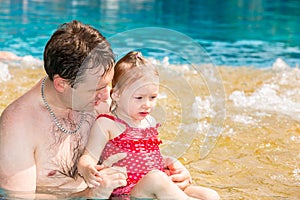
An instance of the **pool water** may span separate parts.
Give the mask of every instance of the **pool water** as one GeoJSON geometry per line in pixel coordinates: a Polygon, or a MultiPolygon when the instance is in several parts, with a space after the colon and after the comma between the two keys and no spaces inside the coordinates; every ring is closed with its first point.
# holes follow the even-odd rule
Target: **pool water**
{"type": "Polygon", "coordinates": [[[154,114],[163,125],[160,131],[163,152],[176,156],[190,170],[195,184],[213,188],[219,193],[222,199],[257,199],[261,200],[280,199],[300,199],[300,153],[299,149],[300,139],[300,89],[300,71],[298,67],[300,59],[300,35],[299,16],[300,1],[263,0],[251,1],[240,0],[226,1],[200,1],[192,0],[172,1],[147,0],[83,1],[73,0],[69,1],[17,0],[12,1],[2,0],[0,10],[0,51],[12,52],[18,56],[18,60],[0,60],[0,113],[15,99],[24,93],[45,75],[42,66],[42,56],[44,45],[59,24],[75,19],[88,23],[99,29],[110,41],[118,57],[130,50],[141,50],[145,56],[157,64],[161,71],[161,87],[157,110],[154,114]]]}
{"type": "MultiPolygon", "coordinates": [[[[239,68],[227,67],[219,67],[218,69],[222,77],[226,99],[226,115],[223,120],[220,131],[210,136],[212,148],[205,157],[201,152],[204,141],[214,119],[211,96],[207,87],[205,81],[196,81],[194,73],[185,72],[184,78],[190,82],[190,86],[197,98],[193,99],[185,99],[185,103],[196,103],[200,114],[196,121],[187,122],[182,120],[182,112],[190,107],[182,107],[183,103],[164,89],[171,88],[179,94],[187,95],[188,91],[183,87],[178,87],[178,83],[173,75],[163,79],[163,85],[169,85],[161,89],[161,96],[158,100],[158,109],[164,111],[157,114],[167,116],[160,131],[160,137],[163,141],[162,151],[168,154],[178,156],[179,160],[188,168],[192,175],[195,184],[215,189],[220,195],[222,199],[230,200],[243,199],[256,199],[260,200],[281,199],[295,200],[300,198],[300,153],[299,149],[300,139],[300,127],[299,123],[300,97],[300,69],[291,67],[281,71],[274,69],[267,70],[243,67],[239,68]],[[183,123],[185,131],[178,131],[183,123]]],[[[40,68],[33,69],[25,68],[12,68],[10,71],[12,78],[4,82],[0,82],[0,94],[1,98],[0,107],[0,113],[11,102],[26,91],[45,75],[44,71],[40,68]]]]}
{"type": "MultiPolygon", "coordinates": [[[[88,23],[96,27],[107,37],[129,30],[146,27],[161,27],[170,29],[187,35],[204,47],[216,65],[270,67],[276,58],[280,57],[293,67],[298,66],[300,62],[300,28],[299,24],[300,14],[299,10],[300,1],[296,0],[261,0],[247,1],[243,0],[223,1],[213,0],[209,1],[187,0],[176,2],[169,0],[143,0],[135,1],[121,0],[109,1],[101,0],[97,1],[89,0],[54,1],[50,0],[2,0],[0,11],[0,50],[13,52],[19,56],[30,55],[37,58],[42,59],[43,48],[50,35],[59,24],[75,19],[88,23]]],[[[177,57],[170,59],[171,63],[180,62],[177,57]]],[[[167,54],[153,54],[157,57],[170,56],[167,54]]]]}

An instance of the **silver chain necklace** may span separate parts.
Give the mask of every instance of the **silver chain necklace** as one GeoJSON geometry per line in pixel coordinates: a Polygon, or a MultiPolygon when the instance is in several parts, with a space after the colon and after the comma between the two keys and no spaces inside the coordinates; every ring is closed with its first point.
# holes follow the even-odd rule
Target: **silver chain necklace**
{"type": "Polygon", "coordinates": [[[85,117],[85,115],[82,111],[81,114],[81,118],[79,123],[76,129],[74,130],[68,130],[64,128],[58,120],[55,114],[52,109],[49,105],[45,98],[44,91],[44,89],[46,77],[45,77],[42,82],[41,89],[41,94],[43,102],[45,106],[49,112],[55,123],[58,128],[63,132],[67,134],[76,134],[74,133],[78,132],[82,125],[83,121],[85,117]]]}

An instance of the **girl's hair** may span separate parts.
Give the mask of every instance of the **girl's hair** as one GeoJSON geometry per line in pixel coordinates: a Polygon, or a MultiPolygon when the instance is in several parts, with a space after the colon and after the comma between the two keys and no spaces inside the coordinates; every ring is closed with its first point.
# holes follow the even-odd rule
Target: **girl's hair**
{"type": "MultiPolygon", "coordinates": [[[[128,87],[136,81],[146,77],[159,77],[159,75],[156,67],[143,57],[141,53],[132,51],[128,53],[117,62],[114,68],[114,76],[112,82],[112,87],[111,94],[115,91],[117,90],[121,94],[126,87],[128,87]]],[[[112,96],[112,104],[110,110],[113,111],[116,107],[116,103],[112,96]]]]}

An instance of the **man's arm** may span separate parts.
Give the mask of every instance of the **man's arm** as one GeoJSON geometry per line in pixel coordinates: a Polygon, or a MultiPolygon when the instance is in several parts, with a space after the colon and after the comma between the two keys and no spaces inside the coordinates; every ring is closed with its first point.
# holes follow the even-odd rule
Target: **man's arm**
{"type": "Polygon", "coordinates": [[[11,108],[7,108],[2,114],[0,118],[0,183],[0,187],[9,191],[28,192],[35,192],[36,188],[36,166],[34,156],[34,148],[32,140],[33,140],[27,132],[24,120],[19,117],[18,112],[11,108]]]}

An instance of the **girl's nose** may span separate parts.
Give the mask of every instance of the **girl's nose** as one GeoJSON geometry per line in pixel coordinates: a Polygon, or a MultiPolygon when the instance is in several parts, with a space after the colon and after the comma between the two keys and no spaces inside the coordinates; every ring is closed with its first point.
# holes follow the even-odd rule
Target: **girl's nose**
{"type": "Polygon", "coordinates": [[[147,108],[151,107],[151,101],[148,99],[146,99],[143,104],[144,107],[147,108]]]}

